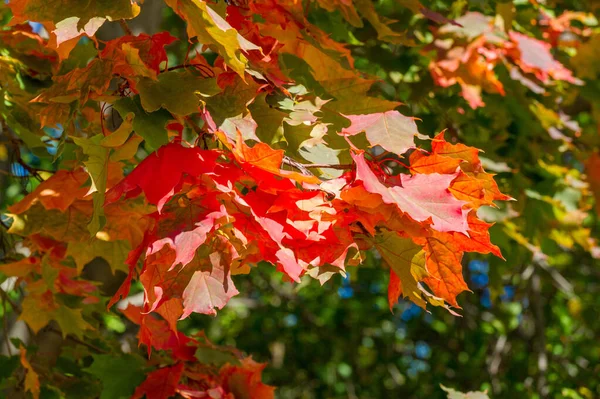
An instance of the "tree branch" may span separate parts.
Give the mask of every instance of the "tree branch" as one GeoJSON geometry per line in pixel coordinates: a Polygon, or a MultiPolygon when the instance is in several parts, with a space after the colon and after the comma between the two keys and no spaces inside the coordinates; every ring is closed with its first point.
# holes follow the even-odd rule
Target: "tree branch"
{"type": "MultiPolygon", "coordinates": [[[[108,354],[109,352],[89,343],[83,341],[77,338],[67,334],[66,339],[77,344],[82,345],[88,348],[97,353],[104,354],[108,354]]],[[[62,333],[50,327],[49,331],[51,332],[62,336],[62,333]]]]}

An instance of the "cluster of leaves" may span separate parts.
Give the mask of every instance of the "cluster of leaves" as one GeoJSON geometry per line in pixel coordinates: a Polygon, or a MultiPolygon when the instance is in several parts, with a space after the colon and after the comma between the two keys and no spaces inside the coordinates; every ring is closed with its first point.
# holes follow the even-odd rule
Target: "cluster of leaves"
{"type": "Polygon", "coordinates": [[[432,45],[438,53],[438,57],[429,65],[435,84],[445,87],[459,83],[462,90],[462,95],[473,109],[485,105],[481,97],[481,91],[505,95],[505,90],[494,69],[499,62],[504,63],[512,78],[519,81],[528,88],[538,93],[544,93],[544,89],[524,75],[534,76],[541,84],[549,84],[554,81],[560,80],[580,85],[581,81],[573,77],[572,72],[555,60],[550,52],[551,44],[536,39],[510,29],[509,23],[504,25],[506,32],[494,24],[494,19],[473,11],[457,19],[461,26],[447,25],[440,28],[432,45]]]}
{"type": "MultiPolygon", "coordinates": [[[[10,243],[0,270],[17,290],[4,296],[36,336],[37,345],[21,346],[22,372],[11,379],[20,391],[41,392],[72,396],[86,382],[93,388],[85,395],[153,397],[271,397],[274,391],[260,381],[263,366],[227,348],[214,347],[202,334],[184,335],[177,323],[194,313],[213,315],[239,293],[232,278],[272,264],[290,282],[313,277],[321,283],[362,263],[375,248],[389,269],[388,304],[392,309],[401,295],[423,308],[429,305],[459,309],[456,296],[467,289],[461,265],[465,251],[502,256],[489,237],[490,222],[499,222],[492,232],[512,265],[534,263],[548,270],[569,261],[552,255],[582,249],[593,257],[600,256],[589,226],[582,226],[591,198],[579,171],[543,159],[508,185],[518,204],[494,210],[496,200],[508,201],[484,166],[513,180],[514,170],[498,162],[548,152],[548,148],[586,158],[574,142],[583,132],[563,108],[564,90],[585,83],[552,56],[551,49],[573,45],[562,40],[562,32],[571,30],[594,46],[591,28],[570,29],[588,20],[583,12],[555,18],[544,12],[539,25],[547,43],[537,40],[515,20],[512,6],[499,2],[495,18],[472,12],[453,15],[442,6],[437,13],[412,0],[377,7],[370,1],[294,1],[250,0],[228,4],[195,0],[165,0],[173,20],[186,26],[178,39],[168,32],[132,34],[125,20],[134,20],[145,6],[126,0],[81,7],[80,2],[13,0],[0,7],[3,24],[0,63],[2,128],[13,151],[45,159],[53,173],[36,170],[21,158],[17,164],[38,181],[34,190],[9,208],[5,223],[10,243]],[[146,361],[131,347],[124,356],[106,320],[126,320],[148,352],[146,361]],[[44,336],[53,333],[74,344],[44,364],[44,336]],[[101,26],[119,20],[124,34],[113,40],[100,40],[101,26]],[[423,65],[413,83],[432,78],[428,90],[410,82],[415,70],[393,75],[399,65],[413,65],[423,65]],[[463,99],[434,103],[423,97],[448,96],[458,83],[463,99]],[[398,111],[399,99],[411,105],[422,126],[398,111]],[[400,31],[414,25],[432,37],[423,41],[400,31]],[[127,306],[132,289],[144,292],[140,306],[127,306]],[[492,159],[482,158],[475,147],[483,147],[492,159]],[[441,132],[431,139],[418,131],[441,132]],[[506,106],[499,95],[517,99],[506,106]],[[104,278],[93,278],[104,263],[104,278]],[[382,50],[386,57],[364,56],[382,50]],[[385,16],[402,14],[399,23],[385,16]]],[[[597,176],[588,172],[593,191],[600,192],[597,176]]],[[[594,71],[586,68],[580,78],[595,79],[594,71]]],[[[598,160],[592,156],[586,164],[592,172],[598,160]]]]}
{"type": "MultiPolygon", "coordinates": [[[[496,177],[505,191],[517,200],[491,212],[489,208],[482,208],[479,213],[487,222],[497,222],[490,230],[493,242],[501,248],[507,263],[491,257],[486,268],[475,263],[465,278],[476,292],[476,298],[462,297],[461,303],[465,308],[465,321],[455,321],[433,310],[434,320],[421,316],[409,324],[401,338],[393,337],[398,360],[390,359],[380,377],[391,377],[387,370],[396,367],[407,380],[396,385],[391,392],[416,396],[430,396],[439,383],[441,374],[465,389],[488,386],[497,397],[597,397],[598,351],[585,349],[595,346],[591,340],[600,327],[594,314],[598,304],[598,217],[593,208],[597,180],[598,126],[597,71],[592,65],[597,57],[592,50],[597,32],[598,8],[593,3],[570,1],[524,2],[437,2],[435,10],[457,20],[469,10],[492,17],[495,25],[550,43],[552,56],[583,81],[576,84],[551,78],[544,84],[534,73],[525,72],[508,56],[492,68],[505,92],[505,96],[483,90],[481,96],[486,106],[470,109],[459,85],[441,87],[431,78],[430,65],[439,59],[430,47],[402,48],[381,45],[370,40],[374,32],[354,30],[356,63],[364,70],[386,80],[379,85],[388,98],[411,104],[412,114],[422,119],[421,132],[448,129],[446,135],[485,150],[481,156],[487,169],[499,173],[496,177]],[[430,371],[411,376],[415,361],[405,365],[403,359],[421,337],[434,349],[427,363],[430,371]],[[526,85],[520,77],[511,77],[511,65],[536,86],[526,85]]],[[[381,2],[380,9],[392,18],[399,20],[398,29],[413,32],[421,44],[433,44],[438,33],[431,35],[423,19],[408,20],[404,10],[391,2],[381,2]]],[[[344,325],[344,329],[363,328],[363,340],[354,340],[361,350],[372,351],[363,342],[386,330],[373,319],[368,329],[361,323],[344,325]]],[[[360,301],[358,291],[371,289],[357,281],[352,283],[357,299],[347,299],[347,307],[358,312],[360,301]]],[[[328,365],[342,360],[352,365],[355,377],[361,371],[362,361],[348,356],[329,359],[328,365]]],[[[379,396],[363,381],[356,389],[360,396],[379,396]]],[[[319,388],[332,395],[334,385],[321,384],[319,388]]],[[[240,342],[240,346],[248,350],[259,346],[240,342]]],[[[388,353],[384,347],[375,352],[382,357],[388,353]]],[[[303,334],[290,332],[295,338],[302,339],[303,334]]],[[[241,325],[251,322],[255,318],[250,316],[241,325]]],[[[360,314],[367,318],[371,308],[360,314]]],[[[405,310],[408,318],[415,308],[405,310]]],[[[331,34],[338,34],[332,22],[331,34]]],[[[443,30],[457,29],[447,25],[443,30]]],[[[404,313],[398,324],[404,324],[404,313]]]]}
{"type": "MultiPolygon", "coordinates": [[[[591,398],[599,396],[600,351],[594,348],[600,325],[596,315],[599,304],[598,264],[598,181],[600,137],[598,133],[598,78],[597,66],[598,5],[577,1],[513,2],[436,1],[434,10],[458,21],[469,11],[487,15],[485,27],[508,39],[507,29],[536,39],[542,61],[549,53],[576,77],[574,83],[549,77],[547,81],[521,68],[516,60],[503,52],[491,69],[506,95],[481,89],[482,106],[472,109],[459,84],[443,87],[432,79],[431,67],[439,61],[435,40],[456,36],[442,32],[462,29],[452,24],[435,29],[426,20],[408,17],[405,10],[392,1],[380,1],[379,10],[397,21],[396,31],[414,32],[418,47],[390,46],[372,40],[377,33],[368,29],[352,29],[350,35],[341,30],[340,17],[322,16],[313,19],[334,37],[344,40],[352,47],[357,67],[383,80],[376,85],[389,100],[399,100],[411,106],[411,114],[421,119],[419,130],[429,132],[447,129],[446,138],[484,149],[480,156],[486,169],[498,173],[495,178],[505,192],[518,201],[499,205],[501,209],[480,208],[479,215],[487,222],[497,222],[490,230],[492,241],[500,247],[507,262],[491,257],[465,256],[463,274],[474,294],[459,296],[464,318],[455,318],[436,308],[428,314],[403,302],[396,306],[394,316],[387,317],[387,304],[374,299],[385,280],[377,269],[379,260],[370,258],[371,269],[360,269],[338,286],[307,286],[296,292],[278,286],[272,277],[252,276],[251,286],[237,286],[246,293],[272,286],[280,288],[267,297],[250,296],[257,302],[225,310],[211,323],[195,318],[189,325],[206,328],[210,336],[273,361],[266,374],[285,397],[432,397],[441,398],[440,384],[469,390],[488,389],[492,397],[591,398]],[[269,346],[238,333],[267,324],[269,346]],[[272,314],[279,316],[280,322],[271,322],[272,314]],[[312,352],[324,353],[315,361],[312,352]],[[289,374],[296,376],[292,383],[286,379],[289,374]],[[298,354],[297,347],[307,348],[298,354]]],[[[500,51],[497,45],[485,44],[488,50],[500,51]]]]}
{"type": "MultiPolygon", "coordinates": [[[[149,374],[146,385],[168,383],[163,395],[223,395],[233,391],[226,377],[214,379],[195,362],[193,340],[177,333],[177,321],[195,313],[213,314],[238,293],[230,275],[248,273],[260,260],[272,263],[293,282],[305,274],[323,281],[361,260],[361,252],[376,247],[391,268],[390,307],[403,295],[423,307],[427,304],[458,307],[455,296],[466,289],[460,262],[464,251],[501,254],[489,241],[488,225],[476,217],[477,208],[508,197],[501,194],[491,176],[484,172],[476,149],[446,142],[440,133],[429,152],[417,148],[414,141],[419,134],[414,120],[395,111],[399,103],[366,95],[373,83],[354,69],[350,52],[307,21],[300,3],[249,2],[245,8],[185,0],[166,2],[187,24],[187,38],[217,53],[211,63],[197,50],[180,65],[169,68],[165,47],[176,39],[167,33],[126,35],[102,44],[93,38],[96,29],[107,19],[134,18],[139,10],[137,4],[65,10],[67,14],[42,12],[36,1],[10,1],[7,6],[13,13],[7,32],[27,39],[26,45],[17,46],[10,77],[16,82],[23,75],[40,81],[42,72],[20,62],[25,55],[45,64],[52,84],[31,94],[21,87],[14,94],[6,90],[8,110],[26,113],[37,129],[25,129],[31,151],[47,149],[49,137],[42,128],[61,129],[55,157],[60,169],[9,210],[9,233],[23,237],[29,257],[2,266],[3,275],[16,278],[26,291],[20,317],[36,335],[53,321],[63,335],[86,339],[86,331],[98,329],[88,321],[101,303],[96,287],[81,275],[97,256],[106,260],[112,271],[123,270],[129,273],[107,306],[127,297],[134,277],[144,289],[143,308],[127,308],[125,315],[139,326],[139,344],[171,354],[170,362],[149,374]],[[92,38],[99,50],[86,61],[69,62],[81,35],[92,38]],[[49,36],[46,41],[24,22],[41,22],[49,36]],[[123,120],[114,130],[107,126],[107,108],[123,120]],[[390,157],[411,172],[403,175],[383,163],[390,157]],[[140,163],[137,156],[141,142],[148,154],[140,163]],[[383,150],[378,158],[366,149],[377,146],[383,150]],[[398,160],[411,150],[408,166],[398,160]],[[123,178],[123,171],[130,165],[135,168],[123,178]],[[284,164],[299,171],[282,170],[284,164]]],[[[369,2],[360,7],[382,33],[389,28],[379,20],[369,2]]],[[[247,393],[257,389],[268,396],[273,392],[259,383],[253,388],[254,377],[244,380],[247,393]]],[[[39,390],[29,367],[24,387],[36,396],[39,390]]],[[[243,369],[252,377],[262,369],[248,361],[243,369]]],[[[6,126],[18,135],[22,126],[7,118],[6,126]]],[[[104,370],[103,362],[95,358],[89,370],[104,370]]],[[[137,392],[152,391],[142,383],[137,392]]]]}

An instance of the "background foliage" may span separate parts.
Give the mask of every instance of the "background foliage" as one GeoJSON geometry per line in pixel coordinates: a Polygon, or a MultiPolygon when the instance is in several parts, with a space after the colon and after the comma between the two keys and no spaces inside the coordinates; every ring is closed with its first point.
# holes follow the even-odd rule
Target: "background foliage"
{"type": "MultiPolygon", "coordinates": [[[[386,25],[364,13],[363,0],[354,3],[365,22],[360,27],[340,2],[300,2],[309,22],[348,48],[358,70],[378,79],[369,94],[402,103],[401,113],[419,118],[419,132],[432,137],[446,128],[446,139],[482,149],[482,163],[494,176],[502,191],[517,201],[498,203],[499,209],[481,208],[480,217],[495,224],[490,230],[492,242],[500,247],[505,260],[488,255],[467,255],[463,261],[464,278],[473,292],[459,295],[460,318],[439,307],[429,307],[427,312],[403,299],[389,312],[386,290],[389,277],[378,254],[370,251],[363,265],[321,286],[317,280],[304,280],[296,286],[282,280],[281,274],[263,264],[250,274],[232,277],[240,293],[214,319],[197,313],[177,324],[188,335],[204,330],[211,341],[251,354],[256,361],[270,363],[263,372],[264,383],[277,386],[279,398],[337,397],[447,397],[440,384],[463,391],[487,389],[491,397],[590,398],[600,397],[600,360],[598,307],[600,250],[596,242],[600,226],[594,195],[600,193],[600,142],[598,119],[600,96],[597,19],[600,8],[587,1],[438,1],[423,2],[383,0],[372,3],[379,15],[395,22],[386,25]],[[538,47],[528,47],[521,54],[537,56],[543,67],[530,66],[531,60],[504,50],[511,30],[543,41],[560,65],[552,64],[538,47]],[[482,43],[481,21],[492,37],[482,43]],[[462,49],[458,56],[450,50],[462,49]]],[[[61,392],[56,376],[40,373],[42,397],[74,397],[74,391],[112,396],[103,383],[111,378],[116,364],[142,363],[143,356],[116,354],[128,344],[135,353],[135,325],[115,311],[101,315],[103,337],[86,338],[95,359],[89,373],[74,370],[72,361],[82,355],[82,345],[72,344],[79,337],[30,340],[25,333],[11,350],[3,344],[4,355],[25,344],[28,354],[45,349],[42,345],[68,347],[53,367],[54,374],[74,376],[89,388],[75,385],[61,392]],[[102,370],[102,356],[112,356],[111,371],[102,370]]],[[[46,128],[47,148],[40,151],[28,145],[26,118],[5,104],[0,108],[3,124],[0,152],[4,173],[0,176],[3,213],[30,192],[55,169],[54,154],[70,160],[61,131],[46,128]]],[[[147,0],[141,15],[129,24],[134,33],[166,30],[181,39],[168,47],[169,65],[182,65],[188,46],[184,24],[173,9],[147,0]]],[[[26,305],[20,289],[7,280],[2,284],[4,338],[15,324],[16,312],[26,305]]],[[[27,384],[27,363],[3,355],[0,366],[5,393],[27,384]]],[[[83,37],[63,62],[64,72],[83,66],[98,52],[92,42],[83,37]]],[[[10,56],[24,63],[39,62],[38,55],[3,40],[0,72],[10,56]]],[[[300,73],[302,60],[281,57],[282,70],[307,87],[318,86],[300,73]]],[[[3,253],[7,264],[19,242],[2,229],[3,253]]],[[[105,24],[97,35],[106,41],[121,35],[119,23],[105,24]]],[[[111,296],[121,284],[104,278],[105,295],[111,296]]],[[[10,10],[2,5],[3,34],[9,32],[10,10]]],[[[48,84],[20,74],[22,87],[48,84]]],[[[60,108],[49,110],[47,118],[58,118],[60,108]]],[[[143,382],[143,374],[128,376],[129,381],[143,382]]],[[[1,75],[3,91],[13,80],[1,75]]],[[[141,285],[134,284],[132,294],[142,291],[141,285]]],[[[10,217],[2,216],[3,225],[10,226],[10,217]]],[[[212,66],[215,53],[205,55],[212,66]]],[[[41,26],[32,23],[34,33],[41,26]]]]}

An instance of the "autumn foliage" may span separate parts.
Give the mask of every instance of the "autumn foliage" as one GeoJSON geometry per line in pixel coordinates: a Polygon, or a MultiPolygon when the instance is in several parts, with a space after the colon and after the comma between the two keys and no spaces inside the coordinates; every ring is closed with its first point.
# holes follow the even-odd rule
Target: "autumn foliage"
{"type": "MultiPolygon", "coordinates": [[[[239,293],[232,277],[251,273],[258,267],[275,267],[291,284],[312,277],[324,285],[332,276],[360,266],[366,252],[376,249],[389,269],[388,301],[391,309],[401,296],[424,308],[438,306],[460,313],[459,293],[468,290],[460,263],[466,251],[503,257],[499,248],[490,241],[489,224],[478,217],[478,209],[513,199],[501,192],[492,174],[485,171],[477,148],[466,146],[444,131],[432,137],[419,131],[419,121],[409,115],[399,102],[383,99],[372,88],[377,79],[357,70],[350,50],[317,27],[307,15],[311,9],[340,13],[351,26],[371,25],[381,42],[408,46],[407,36],[391,29],[391,21],[377,13],[371,1],[294,1],[250,0],[225,3],[196,0],[165,0],[166,4],[185,24],[186,45],[168,32],[131,34],[126,21],[135,18],[145,6],[126,0],[86,4],[76,1],[11,0],[0,8],[9,21],[2,31],[0,66],[4,104],[0,106],[0,118],[19,146],[55,155],[57,170],[43,175],[34,190],[8,209],[9,233],[20,238],[21,255],[0,266],[0,272],[22,286],[26,294],[20,306],[20,317],[35,334],[51,329],[78,342],[94,343],[76,360],[85,373],[96,378],[95,387],[101,398],[121,397],[271,398],[275,389],[261,382],[262,365],[232,349],[214,346],[202,333],[188,336],[177,330],[177,322],[195,313],[214,315],[239,293]],[[119,354],[117,345],[101,339],[103,324],[96,314],[117,311],[138,327],[137,337],[142,353],[119,354]],[[116,292],[108,293],[86,273],[97,257],[105,260],[112,272],[126,275],[116,292]],[[119,20],[125,34],[105,42],[95,35],[105,22],[119,20]],[[126,305],[135,283],[143,290],[142,306],[126,305]],[[40,23],[44,32],[34,31],[28,21],[40,23]],[[126,384],[116,375],[126,373],[126,384]]],[[[502,63],[513,78],[537,93],[557,81],[582,83],[549,52],[565,21],[546,20],[547,43],[511,29],[501,29],[490,17],[471,12],[453,22],[414,1],[409,9],[429,20],[436,39],[421,51],[435,53],[428,68],[435,83],[444,88],[458,84],[470,108],[484,107],[482,93],[507,94],[495,71],[502,63]]],[[[75,382],[41,374],[28,361],[30,351],[21,346],[21,363],[25,371],[23,388],[37,398],[45,383],[68,395],[75,382]]]]}

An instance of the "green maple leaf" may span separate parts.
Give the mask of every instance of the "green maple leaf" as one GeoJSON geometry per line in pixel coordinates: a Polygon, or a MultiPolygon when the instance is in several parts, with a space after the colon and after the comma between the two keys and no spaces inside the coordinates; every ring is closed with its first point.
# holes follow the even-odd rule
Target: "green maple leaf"
{"type": "Polygon", "coordinates": [[[356,0],[355,5],[360,14],[371,23],[377,32],[378,39],[384,41],[397,44],[406,44],[408,41],[403,33],[395,32],[387,25],[395,21],[390,20],[378,14],[373,5],[373,2],[369,0],[356,0]]]}
{"type": "Polygon", "coordinates": [[[79,17],[78,27],[82,28],[87,22],[93,18],[106,18],[111,20],[126,19],[131,19],[138,15],[140,11],[139,5],[129,0],[97,0],[91,1],[69,0],[28,0],[19,2],[24,4],[13,5],[14,2],[9,3],[9,7],[12,7],[16,18],[35,21],[50,21],[57,23],[71,17],[79,17]]]}
{"type": "Polygon", "coordinates": [[[108,165],[109,149],[101,145],[101,141],[105,137],[99,134],[88,139],[73,137],[73,141],[82,148],[83,152],[88,158],[84,163],[92,180],[92,185],[89,192],[93,194],[93,213],[92,218],[88,226],[89,233],[93,236],[103,227],[106,222],[103,209],[105,194],[107,183],[108,165]]]}
{"type": "Polygon", "coordinates": [[[409,298],[418,305],[425,308],[425,302],[422,297],[418,283],[427,273],[425,266],[425,259],[422,247],[416,244],[410,239],[401,237],[395,232],[389,231],[378,234],[373,240],[373,244],[386,262],[399,278],[402,283],[402,295],[409,298]]]}
{"type": "Polygon", "coordinates": [[[267,93],[260,93],[248,107],[253,119],[257,124],[256,135],[261,141],[271,145],[277,143],[283,139],[283,120],[287,113],[282,112],[275,108],[270,106],[266,101],[267,93]]]}
{"type": "Polygon", "coordinates": [[[215,78],[204,78],[187,71],[183,72],[171,71],[159,75],[158,80],[154,80],[147,78],[141,80],[137,86],[140,96],[142,107],[148,112],[153,112],[157,110],[161,107],[177,115],[188,115],[198,111],[198,107],[200,102],[196,93],[202,97],[216,95],[220,90],[215,78]]]}
{"type": "Polygon", "coordinates": [[[217,126],[219,126],[228,118],[248,113],[247,103],[255,98],[259,85],[253,81],[246,83],[241,79],[237,78],[234,84],[227,86],[223,92],[205,99],[206,106],[217,126]]]}
{"type": "Polygon", "coordinates": [[[61,305],[54,311],[53,318],[58,324],[62,332],[63,337],[66,337],[69,333],[81,339],[83,338],[83,331],[93,329],[93,327],[84,320],[82,316],[82,309],[72,309],[66,306],[61,305]]]}
{"type": "Polygon", "coordinates": [[[117,356],[107,354],[103,355],[93,355],[94,361],[91,366],[83,370],[98,378],[102,383],[103,389],[99,399],[112,399],[127,398],[131,396],[137,386],[143,382],[145,375],[144,367],[145,363],[141,357],[128,354],[117,356]]]}
{"type": "Polygon", "coordinates": [[[219,367],[227,363],[232,364],[240,364],[239,359],[230,352],[225,351],[208,347],[199,346],[195,352],[195,356],[201,363],[205,363],[212,364],[219,366],[219,367]]]}
{"type": "Polygon", "coordinates": [[[72,242],[68,244],[67,255],[72,256],[79,272],[83,270],[84,266],[97,257],[101,257],[107,261],[110,266],[113,273],[117,270],[121,270],[127,272],[128,268],[124,263],[130,250],[130,243],[124,240],[108,241],[104,241],[97,238],[90,242],[72,242]]]}
{"type": "Polygon", "coordinates": [[[20,317],[21,320],[25,321],[30,328],[36,333],[48,324],[52,319],[52,308],[41,302],[35,297],[29,295],[24,298],[22,305],[22,311],[20,317]]]}
{"type": "Polygon", "coordinates": [[[172,118],[171,114],[165,110],[161,109],[155,112],[148,113],[143,107],[139,96],[123,98],[114,103],[114,107],[122,116],[131,113],[135,114],[133,121],[133,128],[136,133],[144,138],[148,147],[152,150],[157,149],[168,142],[168,136],[165,126],[172,118]]]}

